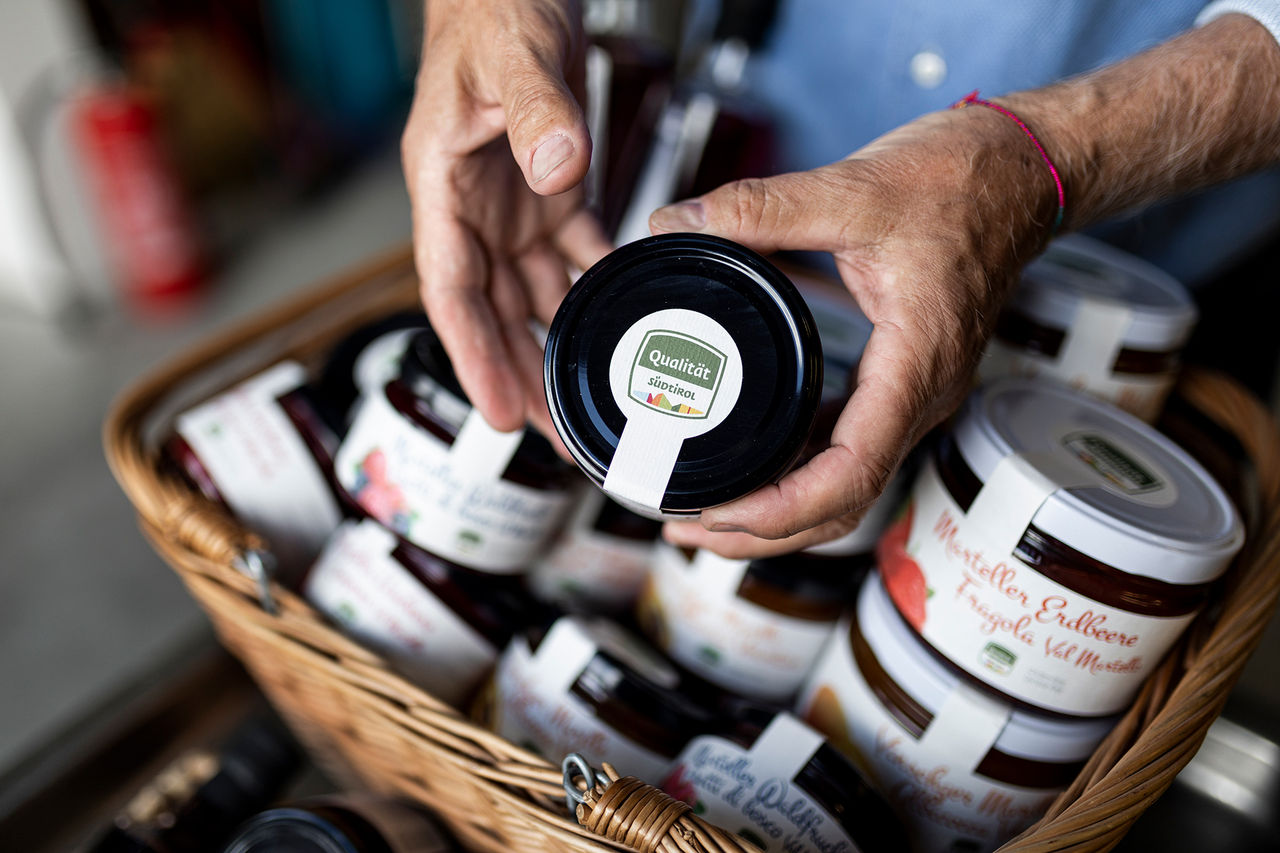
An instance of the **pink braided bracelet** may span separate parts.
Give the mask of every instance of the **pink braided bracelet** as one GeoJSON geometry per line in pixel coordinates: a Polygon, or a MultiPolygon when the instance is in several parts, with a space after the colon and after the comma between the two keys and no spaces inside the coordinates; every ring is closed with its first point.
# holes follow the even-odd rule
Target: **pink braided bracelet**
{"type": "Polygon", "coordinates": [[[962,108],[974,104],[988,107],[1013,120],[1033,144],[1050,171],[1056,187],[1058,200],[1058,209],[1050,231],[1051,237],[1055,234],[1063,221],[1065,209],[1065,194],[1063,184],[1056,168],[1036,136],[1016,114],[996,103],[980,98],[977,89],[952,105],[952,109],[962,108]]]}

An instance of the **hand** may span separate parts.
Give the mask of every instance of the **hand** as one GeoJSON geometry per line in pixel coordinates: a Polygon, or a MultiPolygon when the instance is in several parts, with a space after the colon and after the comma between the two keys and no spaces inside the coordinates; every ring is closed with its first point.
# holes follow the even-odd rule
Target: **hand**
{"type": "Polygon", "coordinates": [[[567,262],[585,269],[611,249],[600,226],[585,208],[579,185],[589,166],[591,145],[579,100],[583,78],[583,40],[579,3],[568,0],[430,0],[416,96],[402,141],[402,156],[413,213],[415,254],[425,309],[449,353],[460,382],[473,404],[494,428],[513,431],[528,421],[554,437],[543,390],[541,347],[529,327],[531,317],[548,325],[568,286],[567,262]]]}
{"type": "Polygon", "coordinates": [[[1039,156],[1011,121],[987,109],[971,108],[929,115],[895,131],[837,163],[813,171],[732,183],[700,198],[657,210],[649,220],[653,232],[695,231],[727,237],[765,253],[785,249],[831,252],[844,282],[874,326],[859,369],[855,391],[836,424],[829,448],[773,485],[701,515],[700,523],[669,523],[663,535],[680,545],[709,548],[729,557],[763,556],[810,546],[846,534],[885,487],[914,443],[958,405],[970,386],[972,369],[1020,266],[1043,247],[1057,204],[1054,183],[1039,156]]]}

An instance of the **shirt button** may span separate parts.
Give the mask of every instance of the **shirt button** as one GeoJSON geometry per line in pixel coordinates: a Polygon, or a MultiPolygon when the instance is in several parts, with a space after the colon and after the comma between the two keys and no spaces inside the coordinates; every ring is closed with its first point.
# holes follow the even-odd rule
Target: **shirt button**
{"type": "Polygon", "coordinates": [[[933,89],[939,86],[946,78],[947,68],[945,60],[938,53],[928,50],[923,50],[914,55],[909,61],[909,73],[912,80],[920,87],[926,89],[933,89]]]}

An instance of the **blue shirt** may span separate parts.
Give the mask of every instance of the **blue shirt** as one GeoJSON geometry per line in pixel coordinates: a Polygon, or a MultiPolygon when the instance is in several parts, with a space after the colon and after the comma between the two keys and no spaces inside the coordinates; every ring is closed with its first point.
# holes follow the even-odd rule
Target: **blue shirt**
{"type": "MultiPolygon", "coordinates": [[[[927,112],[943,109],[976,88],[986,97],[1036,87],[1120,60],[1189,29],[1206,0],[1021,0],[1006,2],[929,2],[922,0],[781,0],[775,25],[747,69],[747,87],[776,117],[784,170],[806,169],[837,160],[878,136],[927,112]]],[[[1192,286],[1210,278],[1280,233],[1280,170],[1274,170],[1153,207],[1092,230],[1094,234],[1154,262],[1192,286]]]]}

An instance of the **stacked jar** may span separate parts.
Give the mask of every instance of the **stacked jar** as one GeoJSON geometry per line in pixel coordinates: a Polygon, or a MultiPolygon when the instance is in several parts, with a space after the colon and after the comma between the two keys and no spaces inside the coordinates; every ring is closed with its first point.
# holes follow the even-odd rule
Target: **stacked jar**
{"type": "Polygon", "coordinates": [[[344,513],[334,490],[333,459],[338,443],[338,426],[321,416],[328,411],[309,382],[306,369],[297,361],[287,359],[178,415],[162,450],[163,465],[201,495],[218,504],[264,538],[283,582],[295,582],[340,522],[344,513]]]}
{"type": "Polygon", "coordinates": [[[937,849],[942,838],[992,849],[1032,821],[1064,785],[1207,600],[1211,587],[1243,543],[1241,522],[1222,489],[1183,451],[1143,422],[1095,398],[1063,387],[1007,378],[975,391],[930,458],[925,459],[906,509],[877,545],[879,580],[866,582],[852,624],[842,629],[802,692],[805,717],[858,755],[914,827],[922,849],[937,849]]]}
{"type": "Polygon", "coordinates": [[[544,616],[524,585],[524,575],[562,524],[579,480],[572,468],[558,459],[545,439],[526,429],[504,434],[491,429],[465,399],[438,337],[429,328],[416,331],[408,340],[397,372],[388,378],[382,344],[375,340],[377,356],[356,360],[357,366],[371,363],[361,394],[334,462],[338,483],[365,519],[346,523],[308,573],[303,590],[310,601],[355,637],[378,652],[435,695],[456,705],[465,704],[515,632],[544,616]]]}
{"type": "Polygon", "coordinates": [[[1153,265],[1101,242],[1074,235],[1056,240],[1043,255],[1025,268],[1020,285],[997,321],[996,330],[977,372],[984,382],[1004,376],[1047,377],[1084,390],[1154,423],[1176,379],[1181,352],[1199,316],[1192,297],[1182,284],[1153,265]]]}

